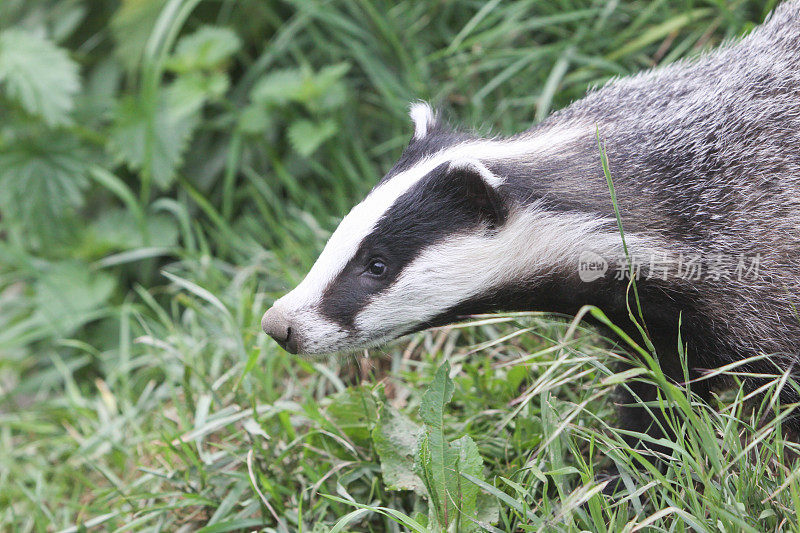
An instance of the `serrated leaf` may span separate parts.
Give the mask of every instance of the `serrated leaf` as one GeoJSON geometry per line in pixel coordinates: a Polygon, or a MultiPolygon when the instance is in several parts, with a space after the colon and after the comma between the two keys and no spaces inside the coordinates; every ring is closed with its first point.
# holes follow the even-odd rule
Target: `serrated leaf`
{"type": "Polygon", "coordinates": [[[216,99],[224,95],[229,86],[229,80],[227,75],[221,72],[206,73],[196,72],[191,72],[177,77],[165,92],[169,108],[178,116],[188,116],[199,112],[207,100],[216,99]]]}
{"type": "Polygon", "coordinates": [[[444,407],[452,398],[454,390],[454,384],[452,380],[449,376],[449,363],[445,362],[438,369],[431,384],[424,394],[420,406],[420,416],[423,422],[433,429],[442,430],[443,426],[444,407]]]}
{"type": "Polygon", "coordinates": [[[444,407],[452,398],[454,385],[449,376],[449,363],[445,362],[438,369],[431,384],[422,397],[420,408],[420,416],[425,425],[425,430],[420,439],[417,456],[417,472],[423,480],[430,498],[430,511],[440,525],[447,528],[455,514],[455,508],[452,502],[453,488],[455,480],[458,456],[451,448],[444,435],[444,407]]]}
{"type": "Polygon", "coordinates": [[[217,68],[238,51],[241,45],[241,41],[235,32],[229,28],[210,26],[203,26],[193,33],[181,38],[177,45],[174,53],[167,63],[167,68],[177,72],[182,73],[199,70],[209,70],[217,68]]]}
{"type": "Polygon", "coordinates": [[[314,153],[319,147],[324,142],[335,134],[337,130],[337,125],[334,121],[329,119],[318,123],[303,119],[295,121],[291,124],[288,130],[288,137],[294,149],[302,156],[307,157],[314,153]]]}
{"type": "Polygon", "coordinates": [[[320,111],[326,111],[340,107],[345,102],[347,95],[347,89],[345,85],[341,80],[346,75],[350,68],[349,63],[340,63],[323,67],[314,78],[314,84],[316,93],[313,98],[308,98],[307,105],[310,109],[320,111]]]}
{"type": "Polygon", "coordinates": [[[458,458],[451,495],[455,505],[463,516],[460,517],[460,531],[468,532],[477,530],[477,525],[468,518],[477,519],[478,515],[477,499],[479,492],[478,486],[459,475],[464,472],[482,480],[483,461],[473,440],[466,435],[450,443],[452,447],[458,455],[458,458]]]}
{"type": "Polygon", "coordinates": [[[317,73],[308,70],[294,69],[277,70],[266,75],[253,87],[250,94],[251,100],[255,103],[263,105],[280,105],[290,102],[296,102],[304,104],[312,109],[321,108],[328,109],[340,104],[343,100],[344,87],[341,83],[341,79],[351,67],[347,62],[324,67],[317,73]],[[331,100],[328,95],[334,95],[331,100]]]}
{"type": "Polygon", "coordinates": [[[102,271],[92,272],[87,264],[76,261],[65,261],[54,265],[34,283],[34,299],[36,303],[36,315],[42,323],[52,328],[58,335],[67,336],[71,334],[79,327],[96,317],[95,313],[107,302],[115,287],[115,279],[111,274],[102,271]]]}
{"type": "Polygon", "coordinates": [[[74,98],[80,89],[79,66],[71,59],[65,51],[42,37],[22,30],[9,29],[0,32],[0,84],[9,99],[17,103],[27,112],[43,119],[50,126],[70,124],[70,113],[74,106],[74,98]]]}
{"type": "Polygon", "coordinates": [[[437,371],[430,386],[423,396],[420,408],[420,416],[425,424],[424,429],[418,441],[415,470],[422,480],[429,495],[429,511],[432,518],[445,530],[456,523],[458,531],[471,532],[479,529],[477,522],[489,523],[496,520],[499,512],[491,501],[481,498],[479,487],[463,476],[469,476],[483,481],[483,461],[473,440],[467,435],[452,442],[447,441],[444,434],[444,409],[453,396],[454,384],[449,375],[449,365],[446,361],[437,371]]]}
{"type": "Polygon", "coordinates": [[[346,75],[350,68],[350,64],[345,62],[341,63],[324,66],[315,77],[315,84],[322,90],[329,89],[332,85],[338,81],[346,75]]]}
{"type": "Polygon", "coordinates": [[[379,405],[378,416],[378,421],[372,432],[372,438],[375,449],[380,459],[382,475],[387,489],[394,490],[412,490],[423,496],[428,496],[421,478],[414,471],[414,457],[417,441],[422,431],[420,427],[413,423],[410,419],[388,404],[384,403],[379,405]]]}
{"type": "Polygon", "coordinates": [[[78,207],[83,203],[83,190],[87,184],[87,154],[72,138],[62,135],[52,136],[48,135],[17,139],[0,150],[0,208],[7,218],[20,221],[30,235],[44,239],[57,233],[65,212],[78,207]]]}
{"type": "Polygon", "coordinates": [[[287,69],[272,72],[261,79],[253,88],[250,93],[250,97],[253,102],[260,104],[284,104],[290,101],[296,100],[298,96],[302,93],[305,80],[304,74],[298,69],[287,69]]]}
{"type": "Polygon", "coordinates": [[[169,105],[167,98],[163,96],[156,105],[142,97],[127,97],[120,102],[115,112],[115,121],[111,132],[110,145],[113,152],[132,169],[150,176],[159,187],[166,188],[172,183],[175,172],[181,162],[187,143],[199,120],[198,114],[187,107],[176,108],[169,105]]]}

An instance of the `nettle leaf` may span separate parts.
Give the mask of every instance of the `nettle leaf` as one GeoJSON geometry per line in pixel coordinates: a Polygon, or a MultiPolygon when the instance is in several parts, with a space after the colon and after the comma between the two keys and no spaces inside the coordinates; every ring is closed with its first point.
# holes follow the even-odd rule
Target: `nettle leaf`
{"type": "Polygon", "coordinates": [[[167,89],[167,96],[168,105],[177,116],[187,116],[200,111],[206,101],[218,99],[224,95],[229,86],[229,79],[226,74],[219,72],[208,73],[194,72],[179,75],[167,89]]]}
{"type": "Polygon", "coordinates": [[[380,403],[378,413],[378,421],[372,432],[372,438],[375,449],[380,459],[381,469],[384,482],[387,488],[391,490],[412,490],[423,496],[427,496],[427,492],[421,479],[414,471],[414,458],[418,440],[422,429],[399,411],[387,403],[380,403]]]}
{"type": "Polygon", "coordinates": [[[54,126],[70,123],[70,113],[74,106],[74,98],[81,88],[78,66],[65,51],[44,38],[26,31],[14,29],[0,31],[0,83],[8,98],[17,103],[27,112],[41,118],[49,125],[54,126]]]}
{"type": "Polygon", "coordinates": [[[296,100],[303,91],[306,77],[300,69],[287,69],[272,72],[261,79],[253,88],[250,93],[250,97],[252,101],[259,104],[274,105],[284,104],[296,100]]]}
{"type": "Polygon", "coordinates": [[[332,93],[337,96],[333,100],[334,104],[342,102],[341,95],[345,90],[341,80],[351,67],[347,62],[326,66],[317,73],[306,69],[302,70],[298,68],[275,71],[263,77],[251,90],[250,97],[253,102],[264,105],[279,105],[291,102],[298,102],[311,107],[327,102],[326,97],[332,93]]]}
{"type": "Polygon", "coordinates": [[[0,150],[0,207],[8,219],[20,221],[23,227],[32,235],[37,235],[40,239],[54,233],[58,228],[59,220],[67,210],[77,208],[83,204],[83,190],[87,185],[87,155],[70,136],[41,136],[16,139],[0,150]]]}
{"type": "Polygon", "coordinates": [[[302,119],[294,122],[289,126],[287,134],[292,147],[302,156],[307,157],[314,153],[323,143],[337,132],[338,128],[336,122],[330,119],[319,122],[314,122],[302,119]]]}
{"type": "Polygon", "coordinates": [[[330,65],[322,68],[314,79],[318,94],[309,104],[312,109],[327,110],[338,108],[345,102],[347,94],[347,89],[342,80],[350,69],[350,63],[341,63],[330,65]]]}
{"type": "Polygon", "coordinates": [[[235,32],[228,28],[209,26],[203,26],[193,33],[181,38],[177,45],[174,53],[167,63],[167,68],[180,73],[201,70],[211,70],[219,67],[241,48],[241,41],[235,32]]]}
{"type": "Polygon", "coordinates": [[[149,175],[157,185],[163,189],[170,186],[192,133],[199,122],[199,115],[193,106],[176,107],[169,105],[168,97],[162,95],[156,104],[143,97],[126,97],[120,101],[115,114],[115,122],[111,130],[110,144],[112,151],[133,170],[149,175]]]}
{"type": "Polygon", "coordinates": [[[78,261],[66,261],[55,264],[34,283],[34,298],[36,305],[36,316],[41,323],[50,327],[60,336],[68,336],[81,326],[99,317],[99,311],[106,303],[115,289],[115,279],[111,274],[101,271],[93,272],[89,265],[78,261]]]}

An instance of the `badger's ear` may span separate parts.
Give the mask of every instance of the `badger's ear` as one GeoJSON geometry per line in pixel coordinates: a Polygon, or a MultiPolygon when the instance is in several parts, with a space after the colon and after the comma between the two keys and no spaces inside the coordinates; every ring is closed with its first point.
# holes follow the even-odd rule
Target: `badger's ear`
{"type": "Polygon", "coordinates": [[[447,172],[449,179],[453,181],[454,185],[460,188],[469,206],[475,209],[481,218],[487,222],[490,228],[496,228],[501,226],[506,222],[509,212],[508,200],[504,196],[499,188],[504,181],[494,174],[479,161],[475,160],[459,160],[450,162],[447,172]]]}
{"type": "Polygon", "coordinates": [[[409,110],[409,115],[414,125],[415,130],[414,135],[414,139],[422,139],[438,126],[438,119],[437,115],[428,103],[419,101],[410,105],[409,110]]]}

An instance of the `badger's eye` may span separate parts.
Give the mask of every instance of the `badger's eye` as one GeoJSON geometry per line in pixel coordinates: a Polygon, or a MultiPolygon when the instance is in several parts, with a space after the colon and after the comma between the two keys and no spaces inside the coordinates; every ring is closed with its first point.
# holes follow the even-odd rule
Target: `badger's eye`
{"type": "Polygon", "coordinates": [[[380,259],[372,259],[369,263],[367,267],[366,272],[372,276],[379,277],[383,275],[386,271],[386,266],[384,262],[380,259]]]}

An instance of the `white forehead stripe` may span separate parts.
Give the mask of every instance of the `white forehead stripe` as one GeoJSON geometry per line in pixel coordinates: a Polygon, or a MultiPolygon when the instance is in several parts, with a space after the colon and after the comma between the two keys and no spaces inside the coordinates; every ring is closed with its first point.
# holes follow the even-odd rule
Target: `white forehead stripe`
{"type": "Polygon", "coordinates": [[[593,135],[593,126],[553,131],[529,137],[521,137],[510,141],[496,140],[476,140],[454,146],[420,160],[416,165],[397,174],[377,187],[342,220],[306,277],[295,289],[278,301],[275,305],[284,305],[291,309],[297,309],[314,305],[321,297],[324,290],[341,271],[355,254],[364,238],[369,235],[379,220],[396,201],[402,195],[438,166],[448,162],[469,160],[478,164],[485,169],[482,161],[527,160],[531,158],[544,156],[561,151],[565,143],[583,136],[593,135]]]}
{"type": "Polygon", "coordinates": [[[493,187],[497,187],[505,181],[502,178],[492,173],[484,164],[477,160],[473,159],[462,159],[452,161],[449,166],[450,169],[462,169],[472,171],[478,173],[486,183],[493,187]]]}

